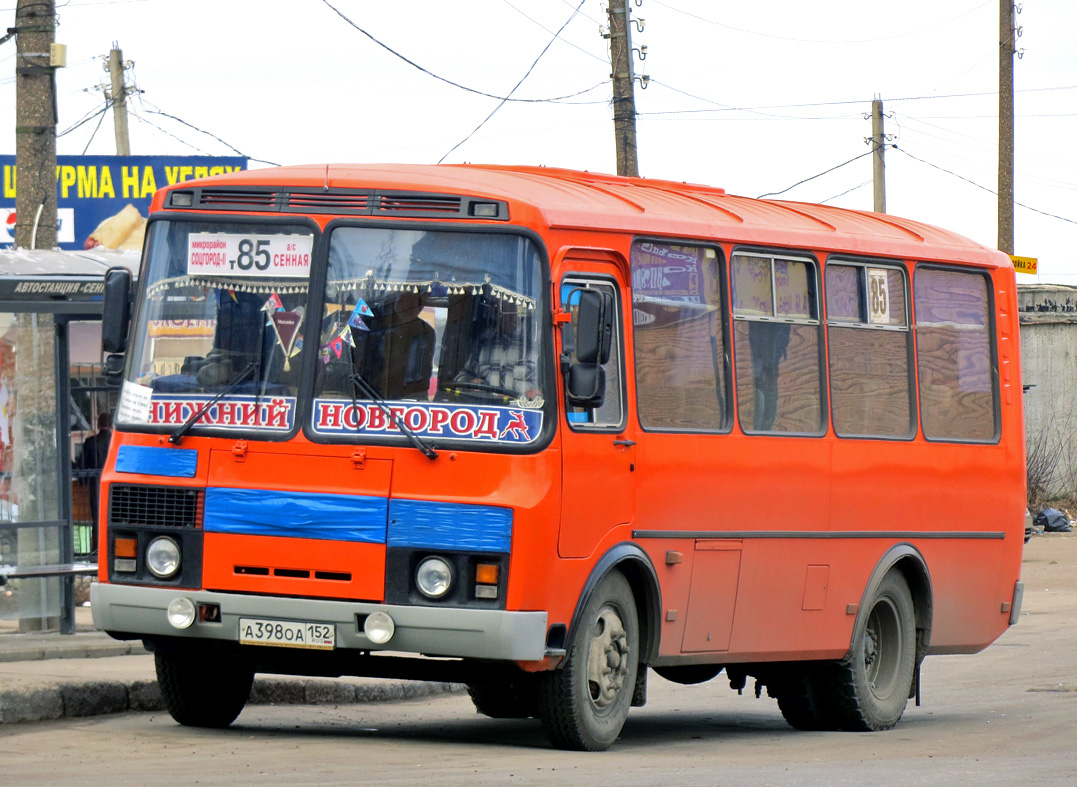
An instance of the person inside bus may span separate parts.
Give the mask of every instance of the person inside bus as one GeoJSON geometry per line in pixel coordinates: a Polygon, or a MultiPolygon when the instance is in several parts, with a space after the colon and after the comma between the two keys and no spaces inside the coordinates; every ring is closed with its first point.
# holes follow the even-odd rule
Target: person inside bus
{"type": "Polygon", "coordinates": [[[776,418],[779,393],[779,371],[780,363],[786,356],[790,339],[791,325],[787,323],[757,322],[753,321],[748,323],[749,341],[752,361],[754,393],[752,427],[753,431],[769,431],[773,429],[776,418]]]}

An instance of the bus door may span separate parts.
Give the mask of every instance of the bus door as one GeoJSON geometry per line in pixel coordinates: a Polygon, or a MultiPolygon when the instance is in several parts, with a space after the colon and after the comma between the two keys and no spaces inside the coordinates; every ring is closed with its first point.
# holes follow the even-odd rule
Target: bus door
{"type": "Polygon", "coordinates": [[[561,323],[561,354],[568,361],[574,360],[576,313],[572,303],[578,303],[580,289],[594,289],[609,296],[613,307],[614,329],[608,361],[602,365],[604,392],[601,405],[592,408],[574,407],[565,402],[565,420],[562,424],[562,506],[558,553],[563,557],[585,557],[592,554],[597,544],[612,528],[633,521],[635,505],[635,429],[627,415],[624,352],[624,294],[627,289],[620,265],[571,258],[564,261],[563,269],[582,273],[565,273],[559,286],[562,307],[572,315],[572,322],[561,323]]]}

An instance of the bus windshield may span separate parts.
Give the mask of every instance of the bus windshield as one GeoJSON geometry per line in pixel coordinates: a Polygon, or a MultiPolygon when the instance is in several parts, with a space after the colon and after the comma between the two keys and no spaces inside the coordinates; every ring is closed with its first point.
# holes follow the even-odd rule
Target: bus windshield
{"type": "Polygon", "coordinates": [[[328,439],[399,435],[410,430],[430,438],[527,445],[538,438],[549,396],[540,340],[543,265],[535,244],[521,235],[484,232],[342,227],[330,231],[327,261],[314,257],[314,231],[310,226],[238,222],[157,221],[150,227],[143,278],[146,290],[133,339],[131,361],[117,416],[118,424],[158,427],[171,432],[177,427],[286,435],[294,431],[299,402],[314,385],[310,430],[328,439]],[[310,293],[311,273],[327,265],[324,291],[310,293]],[[314,354],[314,380],[302,381],[305,355],[314,354]]]}
{"type": "Polygon", "coordinates": [[[525,237],[510,234],[347,227],[335,229],[330,236],[328,270],[321,320],[312,428],[325,436],[393,430],[374,406],[359,407],[357,401],[376,397],[410,404],[396,408],[408,428],[431,437],[492,440],[503,443],[526,443],[538,438],[543,404],[550,399],[540,352],[542,266],[536,247],[525,237]]]}

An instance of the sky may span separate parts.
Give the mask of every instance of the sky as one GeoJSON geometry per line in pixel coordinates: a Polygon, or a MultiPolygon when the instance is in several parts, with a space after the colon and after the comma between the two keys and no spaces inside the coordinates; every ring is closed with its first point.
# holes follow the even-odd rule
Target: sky
{"type": "MultiPolygon", "coordinates": [[[[140,155],[246,155],[252,165],[351,162],[530,164],[616,172],[605,5],[596,0],[183,0],[57,0],[57,41],[67,45],[67,67],[57,72],[59,155],[108,155],[116,153],[112,114],[104,113],[107,53],[116,42],[133,66],[127,73],[131,153],[140,155]]],[[[910,0],[896,5],[855,0],[754,0],[632,0],[633,47],[646,46],[646,60],[635,59],[635,73],[650,77],[646,89],[636,83],[638,161],[641,176],[709,184],[749,198],[781,192],[781,198],[871,211],[872,207],[871,99],[884,101],[887,212],[947,228],[992,248],[997,245],[998,74],[999,0],[910,0]]],[[[1077,1],[1024,0],[1018,19],[1020,58],[1015,60],[1015,254],[1038,258],[1039,274],[1018,281],[1077,284],[1077,90],[1077,1]]],[[[15,41],[0,46],[0,153],[15,154],[15,41]]],[[[0,0],[0,27],[14,25],[15,0],[0,0]]]]}

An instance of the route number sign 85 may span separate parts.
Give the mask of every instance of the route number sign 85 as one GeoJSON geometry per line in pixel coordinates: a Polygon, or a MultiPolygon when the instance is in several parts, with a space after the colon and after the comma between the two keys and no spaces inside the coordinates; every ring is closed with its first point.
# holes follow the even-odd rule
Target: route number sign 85
{"type": "Polygon", "coordinates": [[[870,324],[888,325],[890,323],[888,274],[886,270],[871,269],[867,270],[868,281],[868,320],[870,324]]]}
{"type": "Polygon", "coordinates": [[[193,233],[189,236],[187,269],[188,275],[241,277],[254,276],[305,278],[309,276],[313,239],[312,235],[277,235],[253,233],[193,233]]]}

